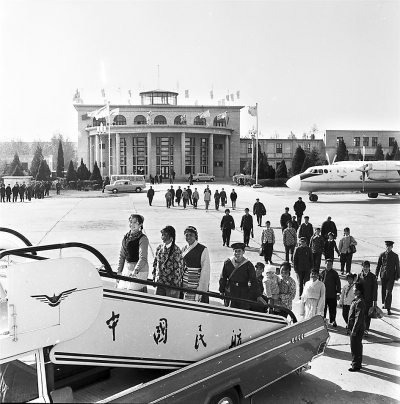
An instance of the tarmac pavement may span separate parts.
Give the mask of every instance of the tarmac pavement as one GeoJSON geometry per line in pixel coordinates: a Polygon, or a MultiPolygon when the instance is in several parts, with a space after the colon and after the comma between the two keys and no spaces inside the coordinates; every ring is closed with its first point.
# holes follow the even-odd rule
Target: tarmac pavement
{"type": "MultiPolygon", "coordinates": [[[[231,256],[231,249],[223,246],[220,225],[225,208],[215,209],[212,202],[207,213],[202,197],[206,184],[196,183],[191,188],[198,188],[201,197],[198,210],[189,205],[186,209],[177,206],[166,209],[164,194],[170,184],[163,183],[152,186],[156,191],[153,206],[149,206],[146,193],[113,195],[96,191],[63,191],[58,197],[53,190],[49,198],[22,203],[8,203],[0,205],[0,226],[17,230],[30,240],[33,245],[40,245],[74,241],[88,244],[99,250],[107,259],[112,267],[116,268],[122,236],[128,231],[128,218],[131,213],[139,213],[145,217],[144,228],[150,242],[149,260],[150,268],[156,246],[161,243],[160,230],[167,225],[172,225],[177,231],[176,244],[182,248],[185,243],[183,232],[187,225],[195,226],[199,233],[199,241],[208,247],[211,261],[211,291],[218,291],[218,281],[223,261],[231,256]]],[[[340,308],[337,313],[338,328],[328,326],[331,337],[324,356],[312,362],[312,369],[300,376],[291,374],[253,396],[253,404],[270,402],[279,403],[397,403],[400,396],[400,308],[399,281],[393,289],[392,317],[385,314],[382,320],[372,320],[370,335],[364,339],[363,369],[359,372],[348,373],[351,359],[349,342],[340,308]]],[[[307,193],[293,191],[287,188],[261,188],[239,187],[227,182],[209,183],[212,192],[223,187],[229,196],[233,187],[238,194],[237,209],[232,211],[229,199],[228,204],[236,225],[236,230],[232,231],[231,243],[244,240],[240,227],[240,221],[246,207],[251,211],[257,197],[266,206],[267,214],[262,221],[270,220],[275,231],[276,241],[273,261],[277,265],[285,259],[279,220],[287,205],[293,214],[293,204],[300,195],[307,205],[306,213],[314,227],[320,225],[329,214],[338,227],[338,236],[342,235],[344,227],[349,227],[358,244],[351,271],[358,274],[361,269],[360,263],[367,258],[371,263],[371,271],[375,271],[378,257],[385,247],[384,240],[394,240],[394,252],[400,253],[400,196],[380,196],[377,200],[358,193],[320,193],[318,203],[309,203],[307,193]]],[[[253,262],[262,261],[259,252],[262,227],[258,227],[254,216],[254,237],[244,255],[253,262]]],[[[89,253],[75,248],[43,254],[47,256],[83,256],[98,266],[97,259],[89,253]]],[[[22,246],[12,235],[0,234],[0,239],[11,240],[22,246]]],[[[299,319],[298,296],[295,297],[293,311],[299,319]]],[[[174,189],[186,187],[188,183],[174,183],[174,189]]],[[[340,271],[340,265],[336,257],[334,268],[340,271]]],[[[381,306],[379,281],[378,305],[381,306]]],[[[347,281],[341,276],[342,287],[347,281]]]]}

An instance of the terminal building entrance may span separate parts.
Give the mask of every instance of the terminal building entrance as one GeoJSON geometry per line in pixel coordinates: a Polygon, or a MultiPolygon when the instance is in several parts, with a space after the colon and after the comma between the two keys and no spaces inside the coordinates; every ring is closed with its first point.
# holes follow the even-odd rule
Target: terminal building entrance
{"type": "Polygon", "coordinates": [[[174,160],[174,137],[156,137],[156,169],[157,173],[161,175],[163,179],[168,179],[172,171],[174,160]]]}

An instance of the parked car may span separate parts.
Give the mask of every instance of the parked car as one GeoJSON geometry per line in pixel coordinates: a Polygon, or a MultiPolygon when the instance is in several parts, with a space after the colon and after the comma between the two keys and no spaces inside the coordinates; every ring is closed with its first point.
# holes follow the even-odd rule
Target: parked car
{"type": "Polygon", "coordinates": [[[107,185],[105,186],[105,190],[111,192],[115,194],[121,192],[135,192],[140,193],[146,186],[145,181],[137,181],[129,180],[123,179],[125,180],[117,180],[112,184],[107,185]]]}
{"type": "Polygon", "coordinates": [[[199,182],[200,181],[208,181],[212,182],[215,180],[215,176],[207,174],[208,173],[196,173],[194,174],[193,175],[193,181],[199,182]]]}

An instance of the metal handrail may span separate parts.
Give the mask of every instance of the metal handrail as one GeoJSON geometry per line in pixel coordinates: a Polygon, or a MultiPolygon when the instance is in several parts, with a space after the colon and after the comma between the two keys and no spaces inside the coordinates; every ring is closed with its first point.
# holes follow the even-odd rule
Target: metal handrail
{"type": "MultiPolygon", "coordinates": [[[[15,235],[15,236],[21,240],[28,246],[32,246],[32,244],[27,238],[17,231],[9,228],[1,227],[0,228],[0,232],[4,232],[15,235]]],[[[36,255],[36,252],[32,252],[33,255],[36,255]]]]}

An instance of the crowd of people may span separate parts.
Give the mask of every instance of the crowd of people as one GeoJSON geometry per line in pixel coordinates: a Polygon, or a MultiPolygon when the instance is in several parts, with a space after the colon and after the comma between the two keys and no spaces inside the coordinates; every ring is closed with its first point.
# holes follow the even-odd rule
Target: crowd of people
{"type": "MultiPolygon", "coordinates": [[[[20,185],[17,181],[11,188],[11,184],[7,184],[7,186],[3,183],[0,184],[0,203],[15,202],[23,202],[30,201],[33,199],[42,199],[46,196],[49,196],[50,189],[52,188],[52,181],[33,181],[28,183],[22,182],[20,185]]],[[[61,186],[60,182],[58,180],[55,185],[56,190],[57,194],[60,194],[61,186]]]]}

